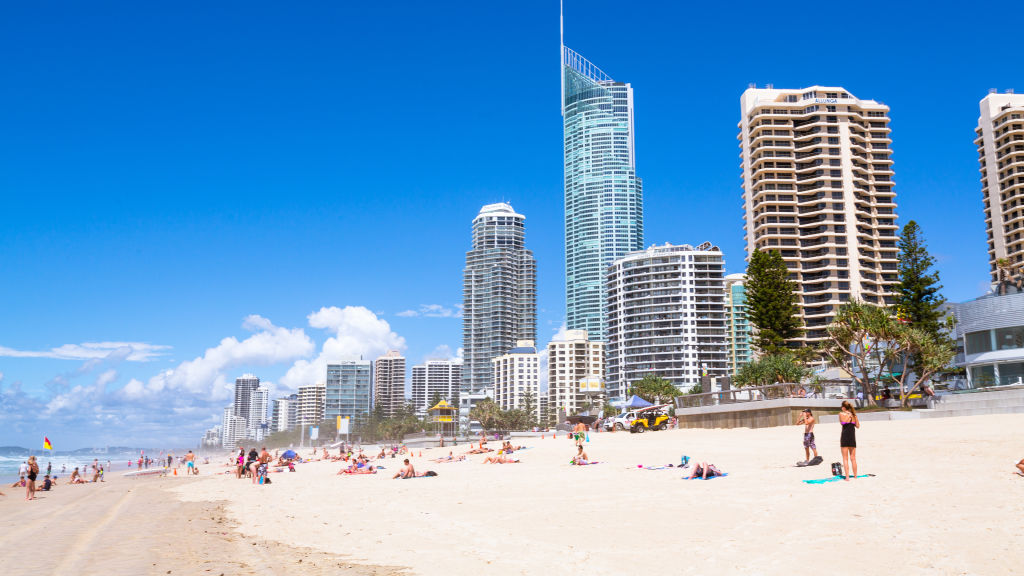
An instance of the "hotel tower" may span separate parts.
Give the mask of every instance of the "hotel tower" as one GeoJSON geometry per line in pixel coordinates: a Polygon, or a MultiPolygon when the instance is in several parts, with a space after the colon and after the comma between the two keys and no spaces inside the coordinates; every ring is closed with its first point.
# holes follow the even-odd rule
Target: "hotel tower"
{"type": "Polygon", "coordinates": [[[602,341],[605,337],[605,273],[610,264],[630,252],[643,249],[642,183],[635,170],[633,92],[630,84],[615,81],[596,66],[563,44],[561,48],[562,108],[564,135],[564,181],[567,326],[569,330],[584,329],[591,340],[602,341]]]}
{"type": "Polygon", "coordinates": [[[744,224],[747,256],[757,250],[779,250],[796,285],[805,332],[799,342],[813,344],[826,338],[826,328],[842,303],[854,298],[876,305],[892,304],[892,288],[897,282],[897,232],[888,107],[873,100],[860,100],[841,87],[813,87],[801,89],[748,88],[741,97],[742,119],[739,124],[743,180],[744,224]]]}
{"type": "Polygon", "coordinates": [[[1024,176],[1019,175],[1024,173],[1024,95],[1018,95],[1011,92],[1001,94],[993,92],[980,101],[980,114],[975,142],[979,156],[987,238],[988,259],[993,282],[998,280],[997,261],[1003,259],[1015,269],[1024,265],[1024,176]]]}

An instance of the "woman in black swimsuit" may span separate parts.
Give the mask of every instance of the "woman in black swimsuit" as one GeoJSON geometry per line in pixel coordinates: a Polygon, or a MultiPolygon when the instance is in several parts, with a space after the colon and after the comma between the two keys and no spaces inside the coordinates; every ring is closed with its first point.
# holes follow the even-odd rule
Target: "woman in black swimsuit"
{"type": "Polygon", "coordinates": [[[28,462],[29,470],[28,477],[28,481],[26,485],[26,499],[31,500],[35,499],[36,488],[35,483],[39,469],[35,455],[29,457],[28,462]]]}
{"type": "Polygon", "coordinates": [[[839,420],[842,428],[840,442],[845,474],[845,480],[849,480],[850,476],[850,467],[852,462],[853,477],[857,478],[856,445],[856,434],[855,430],[859,427],[859,421],[854,408],[848,401],[844,401],[841,406],[841,411],[839,415],[839,420]]]}

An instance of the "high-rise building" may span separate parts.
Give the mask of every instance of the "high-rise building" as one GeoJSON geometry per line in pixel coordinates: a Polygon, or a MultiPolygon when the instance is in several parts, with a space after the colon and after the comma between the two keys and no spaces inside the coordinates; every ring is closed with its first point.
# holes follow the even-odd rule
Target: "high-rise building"
{"type": "Polygon", "coordinates": [[[897,277],[897,232],[888,107],[875,101],[858,99],[841,87],[814,86],[802,89],[749,88],[741,97],[740,143],[744,186],[744,224],[747,258],[756,250],[774,250],[780,252],[797,287],[800,310],[806,333],[797,341],[810,345],[827,338],[826,328],[842,303],[854,298],[876,305],[891,305],[897,277]]]}
{"type": "Polygon", "coordinates": [[[235,414],[235,406],[224,407],[221,426],[221,444],[224,449],[233,449],[237,446],[238,442],[246,439],[246,419],[235,414]]]}
{"type": "Polygon", "coordinates": [[[242,418],[248,420],[251,414],[251,397],[253,392],[259,388],[260,384],[259,378],[252,374],[246,374],[241,377],[236,379],[234,391],[234,400],[232,405],[234,415],[242,418]]]}
{"type": "Polygon", "coordinates": [[[494,400],[502,410],[518,409],[531,411],[535,420],[539,420],[541,415],[539,396],[539,356],[533,340],[519,340],[514,347],[505,354],[493,359],[494,371],[494,400]]]}
{"type": "Polygon", "coordinates": [[[472,234],[472,249],[466,255],[463,291],[463,337],[464,361],[462,376],[462,394],[477,394],[493,385],[492,360],[514,347],[517,340],[536,338],[536,265],[532,252],[525,248],[525,216],[516,213],[508,203],[484,205],[473,221],[472,234]]]}
{"type": "Polygon", "coordinates": [[[322,382],[314,385],[300,386],[298,390],[298,395],[296,415],[296,425],[300,426],[319,425],[324,419],[326,388],[326,384],[322,382]]]}
{"type": "Polygon", "coordinates": [[[436,395],[454,405],[459,407],[462,367],[462,363],[454,360],[428,360],[423,364],[412,367],[412,401],[418,415],[425,415],[431,401],[436,395]]]}
{"type": "Polygon", "coordinates": [[[752,361],[751,329],[747,314],[745,284],[746,274],[730,274],[725,277],[728,350],[728,373],[735,376],[740,368],[752,361]]]}
{"type": "Polygon", "coordinates": [[[1007,265],[1016,269],[1024,265],[1024,231],[1020,225],[1024,216],[1024,176],[1018,175],[1024,172],[1024,94],[1018,95],[1010,91],[1003,94],[992,92],[980,101],[980,115],[974,143],[978,147],[987,238],[988,259],[993,283],[999,281],[999,262],[1004,259],[1007,265]]]}
{"type": "Polygon", "coordinates": [[[270,432],[284,431],[292,429],[295,425],[294,415],[297,410],[298,398],[298,394],[292,394],[286,397],[274,399],[271,412],[270,432]]]}
{"type": "Polygon", "coordinates": [[[249,411],[247,417],[246,434],[249,439],[257,441],[262,441],[269,432],[268,416],[268,405],[270,392],[268,387],[260,386],[250,392],[250,402],[249,411]]]}
{"type": "Polygon", "coordinates": [[[377,359],[374,364],[374,404],[381,409],[385,417],[394,417],[401,409],[405,399],[406,359],[397,351],[390,351],[377,359]]]}
{"type": "Polygon", "coordinates": [[[606,353],[606,387],[611,398],[625,398],[630,385],[648,375],[658,376],[685,390],[699,384],[701,376],[721,377],[727,375],[724,258],[718,247],[705,243],[698,246],[665,244],[632,253],[616,261],[608,270],[608,327],[606,353]]]}
{"type": "Polygon", "coordinates": [[[548,343],[548,389],[546,406],[548,410],[570,415],[592,408],[599,410],[603,407],[604,392],[604,358],[605,344],[601,342],[589,341],[586,330],[568,330],[563,340],[556,340],[548,343]]]}
{"type": "Polygon", "coordinates": [[[372,362],[367,360],[343,361],[333,364],[328,364],[326,374],[326,389],[324,415],[325,420],[334,421],[338,416],[350,418],[354,422],[365,421],[373,407],[372,384],[372,375],[373,369],[372,362]]]}
{"type": "Polygon", "coordinates": [[[563,133],[564,137],[564,183],[567,328],[586,330],[593,340],[605,340],[605,272],[612,262],[630,252],[644,249],[642,183],[636,172],[634,132],[633,92],[630,83],[617,82],[579,54],[562,44],[561,52],[563,133]]]}

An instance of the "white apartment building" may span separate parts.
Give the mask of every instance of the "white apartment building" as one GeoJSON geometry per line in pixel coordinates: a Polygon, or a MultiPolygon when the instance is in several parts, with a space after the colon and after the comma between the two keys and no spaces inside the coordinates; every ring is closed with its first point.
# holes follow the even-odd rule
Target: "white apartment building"
{"type": "Polygon", "coordinates": [[[459,405],[462,370],[463,365],[460,361],[448,360],[428,360],[423,364],[412,367],[412,401],[419,416],[425,416],[431,400],[436,394],[455,406],[459,405]]]}
{"type": "Polygon", "coordinates": [[[234,414],[234,405],[224,408],[221,426],[221,446],[225,449],[234,449],[237,445],[239,441],[246,439],[246,419],[234,414]]]}
{"type": "Polygon", "coordinates": [[[575,414],[588,410],[592,404],[597,411],[603,406],[604,394],[604,361],[605,343],[596,341],[589,341],[587,330],[568,330],[563,340],[556,340],[548,343],[548,390],[545,414],[558,413],[565,415],[575,414]]]}
{"type": "Polygon", "coordinates": [[[993,91],[980,102],[980,115],[974,143],[978,148],[986,227],[988,256],[992,281],[997,281],[998,270],[997,261],[1003,259],[1015,269],[1024,266],[1024,94],[1018,95],[1010,91],[1001,95],[993,91]]]}
{"type": "Polygon", "coordinates": [[[374,361],[374,405],[381,408],[385,417],[394,417],[401,409],[405,399],[406,365],[406,359],[397,351],[390,351],[374,361]]]}
{"type": "Polygon", "coordinates": [[[629,386],[649,374],[663,378],[685,391],[699,383],[703,371],[713,378],[727,375],[727,348],[723,254],[718,247],[706,242],[698,246],[666,244],[631,253],[613,263],[607,274],[607,307],[606,386],[608,395],[615,400],[627,398],[629,386]]]}
{"type": "Polygon", "coordinates": [[[269,434],[268,409],[270,391],[266,386],[261,386],[251,391],[248,415],[246,419],[246,435],[249,439],[260,442],[269,434]]]}
{"type": "Polygon", "coordinates": [[[296,408],[298,401],[298,394],[289,395],[291,396],[274,399],[272,404],[270,428],[270,433],[289,430],[294,427],[296,408]]]}
{"type": "Polygon", "coordinates": [[[300,386],[298,390],[298,406],[296,416],[296,425],[304,426],[317,425],[324,420],[324,416],[326,393],[326,382],[321,382],[314,385],[300,386]]]}
{"type": "Polygon", "coordinates": [[[749,88],[741,97],[742,118],[738,126],[742,162],[745,235],[747,258],[756,250],[779,250],[798,288],[799,304],[806,332],[800,341],[813,344],[826,338],[826,328],[841,304],[852,298],[878,305],[892,304],[892,289],[897,280],[897,232],[888,107],[873,100],[860,100],[841,87],[815,86],[801,89],[749,88]]]}
{"type": "Polygon", "coordinates": [[[502,410],[526,409],[526,398],[528,394],[533,397],[532,408],[535,419],[540,420],[539,381],[539,356],[533,340],[518,340],[516,346],[503,355],[492,360],[494,376],[494,400],[502,410]]]}

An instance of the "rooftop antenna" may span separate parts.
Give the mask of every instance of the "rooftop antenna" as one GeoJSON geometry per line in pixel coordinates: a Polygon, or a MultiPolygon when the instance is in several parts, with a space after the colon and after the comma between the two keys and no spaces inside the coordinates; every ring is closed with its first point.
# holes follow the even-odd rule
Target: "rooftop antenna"
{"type": "Polygon", "coordinates": [[[561,83],[561,91],[560,114],[564,116],[565,75],[562,69],[564,56],[564,0],[560,0],[560,54],[559,58],[560,66],[559,72],[561,83]]]}

